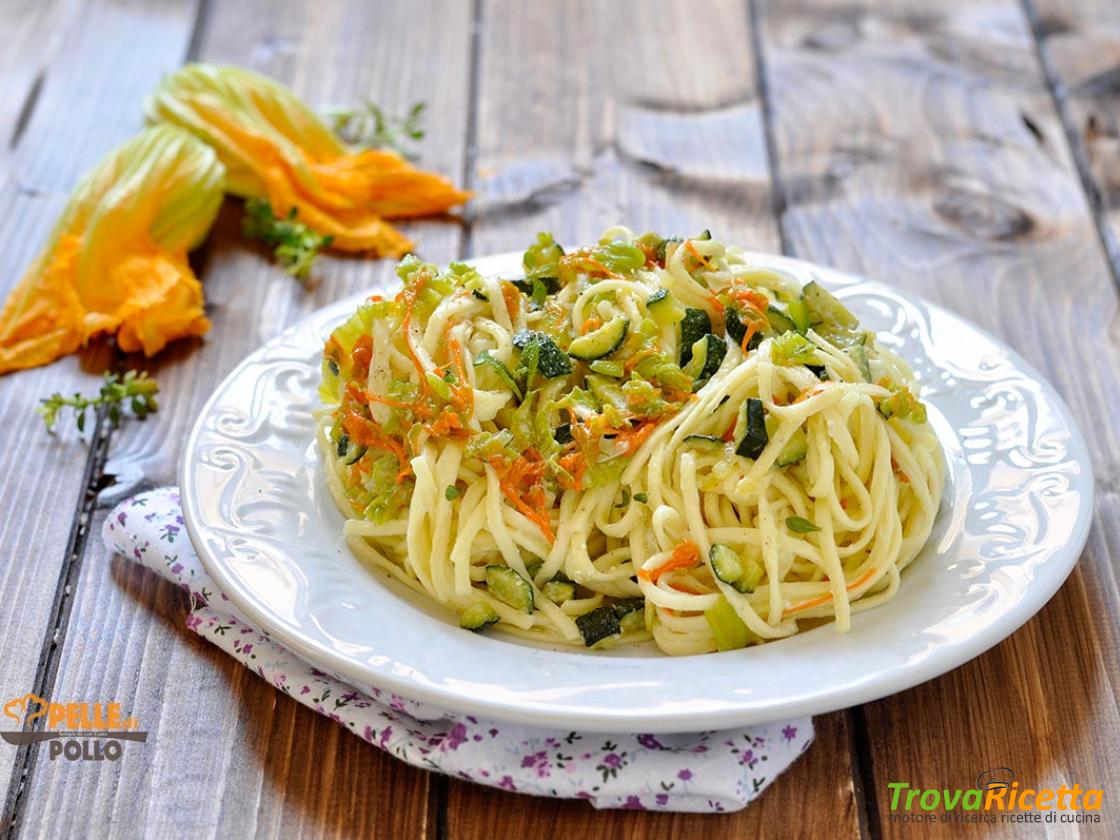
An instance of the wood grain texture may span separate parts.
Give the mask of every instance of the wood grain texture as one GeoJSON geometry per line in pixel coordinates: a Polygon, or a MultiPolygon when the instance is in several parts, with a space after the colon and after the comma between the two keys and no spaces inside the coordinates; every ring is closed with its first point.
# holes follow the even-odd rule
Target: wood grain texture
{"type": "MultiPolygon", "coordinates": [[[[15,40],[36,45],[35,75],[42,78],[33,108],[24,109],[26,122],[15,148],[0,159],[0,207],[4,207],[4,224],[0,226],[0,294],[14,287],[40,248],[81,173],[140,126],[139,98],[185,51],[194,6],[187,2],[103,2],[67,3],[64,21],[49,2],[38,9],[27,3],[14,7],[15,27],[0,38],[26,59],[29,47],[11,44],[15,40]],[[142,40],[152,51],[122,58],[120,52],[142,40]]],[[[54,392],[97,391],[101,373],[112,363],[112,352],[100,344],[46,367],[0,376],[0,425],[4,440],[0,455],[0,597],[4,618],[0,625],[0,697],[20,696],[34,687],[44,638],[50,639],[61,573],[68,563],[68,543],[85,490],[85,468],[90,451],[66,418],[57,437],[48,436],[35,412],[39,399],[54,392]]],[[[23,101],[27,97],[28,73],[0,58],[0,87],[23,101]]],[[[18,751],[6,745],[0,748],[0,784],[7,786],[18,751]]],[[[12,132],[12,124],[0,123],[0,131],[12,132]]]]}
{"type": "MultiPolygon", "coordinates": [[[[759,250],[778,250],[778,234],[772,210],[762,117],[754,83],[749,19],[744,5],[719,2],[657,2],[637,16],[621,4],[605,2],[522,3],[515,0],[488,0],[482,5],[477,150],[472,186],[479,192],[472,211],[471,244],[475,254],[523,249],[539,230],[550,230],[566,242],[594,241],[606,226],[623,223],[637,230],[656,229],[666,234],[698,232],[704,228],[759,250]],[[704,49],[681,48],[701,42],[704,49]]],[[[585,803],[530,800],[451,780],[446,824],[449,838],[516,836],[607,838],[679,836],[732,837],[766,836],[767,827],[786,824],[793,802],[804,819],[804,836],[855,836],[858,822],[846,715],[819,717],[817,740],[810,753],[747,810],[717,818],[595,812],[585,803]]]]}
{"type": "MultiPolygon", "coordinates": [[[[154,735],[113,767],[38,763],[30,780],[24,823],[27,836],[70,837],[86,825],[107,826],[107,836],[132,836],[141,825],[146,836],[423,837],[429,833],[428,775],[396,761],[290,699],[190,633],[183,625],[186,608],[178,589],[108,555],[98,540],[91,538],[74,597],[74,608],[61,661],[57,697],[112,697],[134,712],[154,735]]],[[[199,43],[201,60],[240,63],[290,83],[314,108],[370,98],[394,111],[421,99],[429,102],[428,135],[421,149],[423,164],[458,179],[462,170],[466,132],[470,8],[462,3],[324,4],[241,2],[213,5],[199,43]]],[[[144,424],[127,424],[112,440],[106,472],[118,480],[101,498],[95,529],[114,500],[143,487],[174,482],[185,436],[212,389],[245,356],[293,322],[336,298],[387,283],[392,271],[388,261],[325,258],[312,294],[268,262],[266,254],[240,238],[240,204],[227,204],[199,261],[213,329],[208,337],[176,346],[146,365],[160,382],[163,409],[144,424]]],[[[445,262],[459,251],[461,228],[451,221],[408,224],[424,255],[445,262]]]]}
{"type": "Polygon", "coordinates": [[[49,66],[56,53],[67,24],[75,17],[62,0],[11,0],[4,7],[4,25],[0,30],[0,81],[3,85],[4,96],[0,98],[0,161],[4,158],[17,143],[19,135],[33,109],[49,66]]]}
{"type": "MultiPolygon", "coordinates": [[[[868,794],[878,806],[871,824],[886,836],[909,837],[918,829],[889,822],[886,783],[895,780],[925,787],[968,786],[988,767],[1009,766],[1025,786],[1056,786],[1064,782],[1120,791],[1120,770],[1111,751],[1098,748],[1120,737],[1117,669],[1120,596],[1112,561],[1120,544],[1120,449],[1115,434],[1120,398],[1117,293],[1020,5],[996,0],[932,4],[911,0],[874,4],[807,0],[794,6],[763,2],[758,8],[787,236],[796,255],[877,277],[947,306],[999,335],[1045,373],[1068,402],[1087,438],[1096,476],[1096,514],[1090,540],[1077,568],[1050,605],[1011,638],[971,663],[937,680],[866,707],[874,781],[868,794]]],[[[1080,829],[1084,836],[1117,836],[1120,813],[1106,805],[1103,826],[1080,829]]],[[[1046,836],[1046,827],[1001,825],[992,836],[1046,836]]],[[[951,836],[951,826],[922,827],[922,836],[951,836]]],[[[1077,836],[1073,826],[1052,827],[1054,836],[1077,836]]]]}
{"type": "Polygon", "coordinates": [[[624,5],[594,0],[539,4],[489,0],[483,3],[476,167],[473,184],[479,194],[472,208],[472,247],[477,254],[524,248],[537,231],[547,229],[566,242],[595,241],[606,226],[623,223],[632,228],[687,234],[703,228],[763,250],[778,248],[772,212],[761,110],[755,94],[747,16],[739,5],[721,2],[655,2],[640,15],[624,5]],[[681,49],[681,45],[703,41],[704,50],[681,49]]]}
{"type": "Polygon", "coordinates": [[[1120,275],[1120,4],[1107,0],[1029,0],[1026,7],[1033,15],[1040,48],[1056,83],[1056,92],[1066,111],[1067,132],[1080,149],[1089,180],[1089,193],[1102,222],[1102,233],[1116,271],[1120,275]]]}

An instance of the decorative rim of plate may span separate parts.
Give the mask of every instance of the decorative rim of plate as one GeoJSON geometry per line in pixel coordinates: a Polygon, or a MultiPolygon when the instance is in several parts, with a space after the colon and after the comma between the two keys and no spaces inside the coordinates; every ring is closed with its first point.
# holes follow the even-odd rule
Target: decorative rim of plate
{"type": "MultiPolygon", "coordinates": [[[[267,343],[234,368],[206,403],[187,440],[181,463],[183,513],[189,536],[208,573],[236,607],[256,626],[308,661],[367,691],[390,692],[449,711],[535,725],[599,731],[685,732],[738,726],[837,710],[910,688],[976,657],[1015,631],[1050,599],[1070,573],[1088,536],[1093,506],[1093,476],[1085,443],[1064,401],[1030,364],[996,338],[948,311],[875,282],[787,257],[747,252],[750,260],[791,273],[802,282],[816,278],[854,304],[858,314],[913,365],[949,462],[949,478],[938,522],[927,546],[904,573],[902,589],[893,601],[854,616],[852,630],[844,637],[825,626],[747,650],[691,657],[646,656],[626,650],[602,653],[532,647],[458,629],[451,618],[415,605],[355,560],[341,541],[341,514],[333,544],[295,542],[285,528],[307,538],[327,495],[309,458],[322,343],[329,329],[352,312],[365,295],[352,296],[320,309],[267,343]],[[385,627],[427,631],[435,650],[395,632],[380,634],[374,647],[350,633],[376,612],[385,627]],[[932,611],[920,595],[954,587],[965,601],[932,611]],[[327,574],[310,580],[294,550],[325,560],[327,574]],[[886,633],[892,620],[920,620],[902,640],[886,633]],[[360,591],[367,578],[376,601],[360,591]]],[[[470,261],[484,274],[516,271],[521,254],[504,254],[470,261]]]]}

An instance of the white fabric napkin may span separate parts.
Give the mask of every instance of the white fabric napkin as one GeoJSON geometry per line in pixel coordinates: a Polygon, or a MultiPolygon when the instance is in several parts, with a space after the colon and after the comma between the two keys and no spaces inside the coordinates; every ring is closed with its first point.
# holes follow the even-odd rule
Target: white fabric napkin
{"type": "Polygon", "coordinates": [[[107,547],[181,585],[191,597],[187,626],[240,661],[282,691],[409,764],[489,786],[532,795],[588,799],[594,807],[699,812],[736,811],[751,802],[812,743],[813,729],[811,718],[748,728],[679,735],[626,734],[608,735],[530,728],[448,712],[375,689],[360,690],[314,667],[276,643],[245,620],[208,577],[192,547],[183,526],[178,489],[170,486],[141,494],[115,507],[102,530],[107,547]]]}

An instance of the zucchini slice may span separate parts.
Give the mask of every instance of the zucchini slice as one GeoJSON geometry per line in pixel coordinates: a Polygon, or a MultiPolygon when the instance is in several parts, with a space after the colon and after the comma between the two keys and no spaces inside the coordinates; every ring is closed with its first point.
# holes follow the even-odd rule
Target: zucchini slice
{"type": "Polygon", "coordinates": [[[736,454],[747,458],[757,459],[764,449],[769,441],[765,423],[765,411],[761,400],[754,398],[749,398],[744,405],[745,433],[736,448],[736,454]]]}
{"type": "Polygon", "coordinates": [[[858,325],[858,319],[834,296],[816,281],[812,281],[802,289],[802,298],[809,312],[810,320],[814,323],[824,322],[851,329],[858,325]]]}
{"type": "Polygon", "coordinates": [[[782,467],[789,466],[799,462],[804,459],[807,453],[807,437],[803,428],[798,428],[797,430],[780,452],[775,462],[777,466],[782,467]]]}
{"type": "Polygon", "coordinates": [[[344,433],[339,437],[336,450],[339,457],[343,458],[346,465],[352,465],[358,461],[366,452],[368,447],[364,445],[356,444],[351,443],[348,435],[344,433]]]}
{"type": "Polygon", "coordinates": [[[539,283],[544,287],[545,295],[551,295],[557,293],[560,288],[560,282],[558,277],[550,276],[543,277],[521,278],[510,281],[520,291],[527,295],[532,296],[534,292],[535,283],[539,283]]]}
{"type": "Polygon", "coordinates": [[[507,566],[489,565],[485,569],[485,579],[490,595],[503,603],[528,614],[533,613],[534,598],[532,585],[514,570],[507,566]]]}
{"type": "Polygon", "coordinates": [[[731,586],[737,591],[745,594],[752,593],[761,579],[764,570],[761,565],[752,560],[744,561],[740,555],[728,546],[714,542],[709,551],[709,560],[714,574],[720,581],[731,586]]]}
{"type": "Polygon", "coordinates": [[[684,439],[684,443],[705,451],[722,451],[726,442],[717,436],[701,434],[689,434],[684,439]]]}
{"type": "Polygon", "coordinates": [[[655,292],[648,298],[646,303],[647,311],[657,324],[663,327],[678,323],[685,318],[686,310],[676,302],[668,290],[662,288],[655,292]]]}
{"type": "Polygon", "coordinates": [[[576,618],[575,622],[586,647],[592,647],[606,640],[621,637],[622,630],[619,618],[612,605],[604,605],[576,618]]]}
{"type": "Polygon", "coordinates": [[[545,583],[541,590],[543,596],[554,603],[559,604],[572,599],[575,597],[575,585],[571,581],[557,577],[545,583]]]}
{"type": "Polygon", "coordinates": [[[680,359],[679,363],[682,368],[686,366],[692,357],[693,345],[704,336],[712,332],[711,316],[703,309],[687,308],[681,323],[681,340],[680,359]]]}
{"type": "Polygon", "coordinates": [[[535,343],[538,347],[538,372],[546,378],[552,378],[569,375],[572,371],[571,362],[567,355],[560,349],[550,337],[541,332],[525,329],[516,332],[512,338],[513,345],[519,350],[523,351],[535,343]]]}
{"type": "Polygon", "coordinates": [[[774,306],[769,306],[766,312],[766,316],[772,329],[779,334],[792,331],[796,331],[797,327],[793,320],[774,306]]]}
{"type": "Polygon", "coordinates": [[[714,375],[722,363],[727,353],[727,346],[725,341],[710,332],[693,344],[692,357],[683,371],[694,379],[693,391],[697,390],[714,375]]]}
{"type": "Polygon", "coordinates": [[[484,630],[500,621],[500,617],[490,604],[482,600],[471,605],[460,615],[459,627],[476,632],[484,630]]]}
{"type": "MultiPolygon", "coordinates": [[[[736,309],[728,308],[725,315],[725,325],[727,334],[737,345],[741,345],[746,334],[748,327],[736,309]]],[[[761,343],[763,339],[763,329],[756,329],[749,342],[746,349],[750,351],[756,349],[761,343]]]]}
{"type": "Polygon", "coordinates": [[[554,430],[553,435],[556,442],[562,445],[569,443],[573,440],[571,425],[570,423],[563,423],[554,430]]]}
{"type": "Polygon", "coordinates": [[[704,368],[706,364],[709,346],[707,340],[710,335],[710,333],[696,340],[693,344],[689,353],[689,362],[682,367],[683,372],[694,381],[698,380],[700,371],[704,368]]]}
{"type": "Polygon", "coordinates": [[[682,238],[678,236],[670,236],[660,241],[657,246],[655,254],[656,258],[660,265],[665,266],[677,246],[682,242],[682,238]]]}
{"type": "Polygon", "coordinates": [[[344,463],[349,466],[354,464],[364,456],[367,451],[367,446],[358,444],[350,445],[348,453],[344,460],[344,463]]]}
{"type": "Polygon", "coordinates": [[[862,344],[856,344],[846,349],[846,352],[855,364],[859,370],[861,375],[865,382],[872,382],[872,376],[866,347],[862,344]]]}
{"type": "Polygon", "coordinates": [[[811,317],[807,306],[803,298],[796,298],[787,303],[787,312],[797,332],[803,334],[808,330],[811,325],[811,317]]]}
{"type": "Polygon", "coordinates": [[[718,651],[728,651],[746,647],[751,639],[750,631],[726,598],[721,596],[715,606],[705,612],[705,618],[713,634],[718,651]]]}
{"type": "Polygon", "coordinates": [[[630,632],[644,628],[644,616],[645,602],[643,598],[632,598],[616,601],[612,606],[619,621],[621,632],[630,632]]]}
{"type": "Polygon", "coordinates": [[[568,355],[586,361],[592,361],[608,356],[619,348],[626,337],[629,325],[629,319],[624,316],[617,316],[606,324],[584,335],[573,339],[568,349],[568,355]]]}
{"type": "Polygon", "coordinates": [[[725,327],[727,335],[737,344],[741,343],[746,334],[747,327],[740,317],[739,313],[735,308],[727,307],[725,314],[725,327]]]}
{"type": "Polygon", "coordinates": [[[602,606],[584,615],[577,617],[575,621],[586,646],[591,647],[604,641],[618,638],[622,633],[638,630],[644,628],[644,615],[645,601],[641,597],[616,601],[602,606]]]}

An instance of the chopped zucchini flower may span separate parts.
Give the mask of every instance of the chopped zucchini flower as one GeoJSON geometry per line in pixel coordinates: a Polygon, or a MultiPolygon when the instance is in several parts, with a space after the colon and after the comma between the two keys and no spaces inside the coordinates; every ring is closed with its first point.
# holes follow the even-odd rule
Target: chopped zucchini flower
{"type": "Polygon", "coordinates": [[[412,242],[383,219],[417,217],[443,212],[466,201],[470,196],[442,176],[416,169],[394,152],[376,149],[350,149],[291,91],[272,80],[242,68],[193,63],[164,78],[145,106],[149,122],[169,122],[187,129],[213,147],[228,170],[227,190],[247,198],[267,198],[277,218],[287,218],[294,207],[301,222],[332,239],[333,248],[354,252],[371,251],[383,256],[400,256],[412,249],[412,242]]]}
{"type": "MultiPolygon", "coordinates": [[[[879,411],[886,418],[896,417],[919,424],[927,422],[927,412],[925,407],[908,387],[904,386],[893,390],[892,394],[879,403],[879,411]]],[[[889,383],[881,382],[886,387],[890,387],[889,383]]]]}
{"type": "Polygon", "coordinates": [[[96,333],[115,333],[120,349],[152,355],[175,339],[208,331],[201,286],[187,262],[187,252],[204,239],[221,205],[225,170],[212,149],[183,130],[167,125],[148,129],[109,154],[77,186],[45,246],[7,300],[0,316],[0,373],[46,364],[83,346],[96,333]]]}

